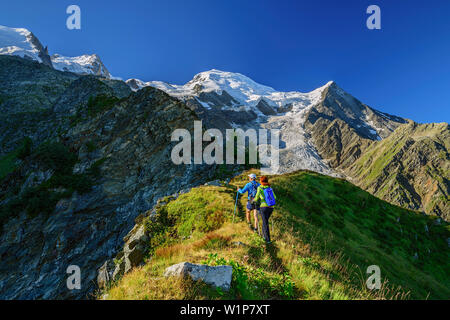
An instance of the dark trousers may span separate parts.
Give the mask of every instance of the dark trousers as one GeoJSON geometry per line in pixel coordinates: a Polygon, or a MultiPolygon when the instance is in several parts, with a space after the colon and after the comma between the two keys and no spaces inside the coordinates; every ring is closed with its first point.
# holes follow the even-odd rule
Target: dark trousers
{"type": "Polygon", "coordinates": [[[260,210],[261,215],[262,219],[262,229],[264,238],[266,242],[272,241],[270,239],[269,223],[269,219],[273,211],[273,207],[261,207],[260,210]]]}

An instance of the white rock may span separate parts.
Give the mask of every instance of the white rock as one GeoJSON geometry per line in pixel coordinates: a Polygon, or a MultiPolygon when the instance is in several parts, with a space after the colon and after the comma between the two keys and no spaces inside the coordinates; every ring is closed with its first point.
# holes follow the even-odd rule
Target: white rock
{"type": "Polygon", "coordinates": [[[224,265],[220,266],[211,267],[206,265],[194,264],[187,262],[183,262],[169,267],[165,270],[164,277],[175,276],[189,276],[195,281],[200,280],[208,284],[222,289],[226,291],[230,289],[232,277],[232,267],[224,265]]]}

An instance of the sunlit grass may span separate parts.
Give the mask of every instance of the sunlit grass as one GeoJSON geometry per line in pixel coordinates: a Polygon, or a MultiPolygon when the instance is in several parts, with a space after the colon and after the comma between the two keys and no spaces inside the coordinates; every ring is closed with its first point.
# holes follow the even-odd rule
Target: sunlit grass
{"type": "Polygon", "coordinates": [[[436,225],[433,218],[423,216],[389,204],[378,199],[345,181],[309,172],[299,172],[293,174],[271,177],[271,182],[277,196],[277,206],[272,217],[274,246],[266,247],[263,240],[249,229],[245,221],[245,197],[240,198],[235,223],[232,224],[236,185],[242,186],[247,181],[246,174],[236,177],[228,187],[200,187],[169,202],[158,209],[167,216],[170,226],[161,234],[171,238],[151,245],[156,246],[146,264],[126,275],[108,291],[108,299],[345,299],[418,299],[435,298],[446,299],[450,296],[448,275],[445,271],[449,266],[447,245],[445,240],[448,235],[448,225],[436,225]],[[232,288],[228,293],[185,279],[167,279],[162,276],[168,266],[185,261],[195,263],[231,263],[243,275],[242,279],[233,279],[232,288]],[[366,287],[366,268],[371,265],[377,265],[381,267],[383,285],[380,290],[369,291],[366,287]],[[419,252],[419,260],[413,258],[414,252],[419,252]]]}

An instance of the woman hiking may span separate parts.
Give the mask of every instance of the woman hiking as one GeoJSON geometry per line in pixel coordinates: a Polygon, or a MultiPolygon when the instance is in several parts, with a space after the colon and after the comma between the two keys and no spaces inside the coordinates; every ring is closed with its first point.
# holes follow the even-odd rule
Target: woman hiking
{"type": "Polygon", "coordinates": [[[247,177],[249,177],[249,184],[248,182],[242,190],[238,186],[237,188],[237,192],[241,194],[248,192],[248,199],[246,209],[246,217],[248,225],[251,230],[256,231],[257,229],[257,210],[259,210],[259,206],[256,205],[255,196],[257,192],[257,190],[260,185],[256,180],[256,176],[255,174],[251,174],[247,177]],[[251,211],[255,212],[254,213],[254,227],[252,226],[251,221],[251,211]]]}
{"type": "Polygon", "coordinates": [[[261,186],[258,187],[255,199],[256,202],[260,201],[260,211],[262,219],[262,228],[264,239],[267,244],[271,244],[270,234],[269,229],[269,219],[273,211],[275,203],[276,204],[275,200],[276,198],[274,193],[268,182],[268,178],[266,176],[262,176],[260,179],[261,186]]]}

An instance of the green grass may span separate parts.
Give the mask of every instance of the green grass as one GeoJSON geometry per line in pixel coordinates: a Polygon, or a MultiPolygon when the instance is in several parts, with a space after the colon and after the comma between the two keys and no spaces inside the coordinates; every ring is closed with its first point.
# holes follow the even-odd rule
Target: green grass
{"type": "Polygon", "coordinates": [[[277,206],[272,218],[274,246],[266,246],[260,237],[248,229],[244,219],[245,198],[240,198],[235,224],[231,223],[233,216],[235,185],[243,186],[246,181],[248,172],[232,180],[232,185],[227,187],[204,187],[196,188],[175,200],[168,198],[158,204],[156,219],[144,221],[151,234],[149,258],[143,267],[135,268],[107,290],[110,299],[336,299],[449,299],[450,293],[448,248],[446,240],[449,235],[448,224],[437,224],[434,217],[425,216],[391,205],[377,198],[345,181],[309,172],[302,172],[272,177],[271,182],[277,196],[277,206]],[[213,265],[226,264],[233,266],[232,289],[228,293],[213,289],[198,283],[186,285],[186,280],[164,279],[162,275],[166,267],[184,261],[213,265]],[[379,265],[384,284],[380,290],[370,291],[365,286],[366,270],[369,265],[379,265]],[[417,252],[418,259],[413,258],[417,252]]]}

